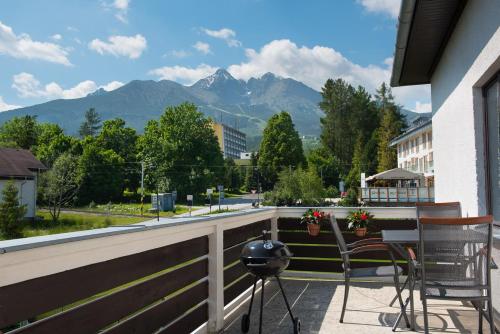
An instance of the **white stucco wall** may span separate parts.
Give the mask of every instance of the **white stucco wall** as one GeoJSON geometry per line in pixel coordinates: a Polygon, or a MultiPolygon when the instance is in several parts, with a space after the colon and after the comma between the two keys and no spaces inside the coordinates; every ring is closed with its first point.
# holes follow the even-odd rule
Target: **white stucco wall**
{"type": "MultiPolygon", "coordinates": [[[[34,180],[15,180],[15,184],[17,188],[20,199],[21,204],[27,205],[27,212],[25,217],[29,218],[33,218],[35,215],[36,197],[36,189],[34,180]]],[[[4,188],[8,181],[6,180],[0,180],[0,202],[2,201],[1,194],[4,188]]]]}
{"type": "Polygon", "coordinates": [[[481,87],[500,67],[500,6],[498,0],[476,0],[469,1],[449,41],[441,59],[433,75],[431,82],[433,113],[433,126],[435,186],[436,201],[461,201],[464,215],[474,216],[486,213],[485,188],[485,169],[483,136],[484,132],[481,87]]]}

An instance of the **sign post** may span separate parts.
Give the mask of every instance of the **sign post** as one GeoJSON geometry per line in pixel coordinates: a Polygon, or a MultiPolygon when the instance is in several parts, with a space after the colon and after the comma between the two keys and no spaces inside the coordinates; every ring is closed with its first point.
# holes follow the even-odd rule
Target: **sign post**
{"type": "Polygon", "coordinates": [[[222,200],[224,197],[224,186],[222,185],[218,185],[217,187],[219,194],[219,211],[221,211],[221,204],[222,200]]]}
{"type": "Polygon", "coordinates": [[[211,188],[207,188],[207,192],[206,190],[207,195],[209,198],[209,211],[211,214],[212,199],[213,189],[211,188]]]}
{"type": "Polygon", "coordinates": [[[189,216],[191,216],[192,207],[193,203],[193,195],[187,195],[187,204],[189,208],[189,216]]]}

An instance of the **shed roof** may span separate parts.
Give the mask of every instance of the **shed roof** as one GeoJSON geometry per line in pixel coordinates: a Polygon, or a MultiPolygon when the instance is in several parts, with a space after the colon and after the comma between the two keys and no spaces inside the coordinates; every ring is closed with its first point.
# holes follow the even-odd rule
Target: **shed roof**
{"type": "Polygon", "coordinates": [[[431,1],[417,0],[403,0],[400,12],[391,83],[393,87],[409,85],[428,84],[450,37],[466,5],[467,0],[435,0],[431,1]]]}
{"type": "Polygon", "coordinates": [[[48,168],[34,157],[34,156],[29,150],[8,148],[0,148],[0,176],[5,177],[33,177],[34,171],[39,170],[45,170],[48,168]]]}
{"type": "Polygon", "coordinates": [[[365,181],[382,180],[418,180],[422,179],[422,175],[400,168],[394,168],[368,177],[365,181]]]}

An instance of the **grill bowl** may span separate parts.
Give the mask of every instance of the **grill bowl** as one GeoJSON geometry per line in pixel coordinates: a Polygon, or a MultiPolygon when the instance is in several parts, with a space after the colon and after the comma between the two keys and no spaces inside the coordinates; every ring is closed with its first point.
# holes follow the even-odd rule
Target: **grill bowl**
{"type": "Polygon", "coordinates": [[[252,274],[258,277],[266,277],[278,275],[288,267],[290,259],[293,255],[285,244],[279,241],[267,240],[258,240],[247,243],[242,250],[240,258],[241,261],[252,274]]]}

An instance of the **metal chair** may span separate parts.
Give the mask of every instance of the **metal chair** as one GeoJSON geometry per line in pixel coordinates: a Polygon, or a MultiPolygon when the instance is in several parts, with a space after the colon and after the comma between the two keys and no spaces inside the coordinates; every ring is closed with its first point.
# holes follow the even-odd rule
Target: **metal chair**
{"type": "Polygon", "coordinates": [[[393,254],[389,246],[380,242],[379,238],[361,240],[350,244],[346,244],[341,231],[333,214],[330,219],[331,225],[336,238],[338,247],[343,261],[343,266],[345,278],[345,287],[344,298],[340,320],[341,324],[343,321],[349,292],[350,278],[388,277],[393,277],[395,286],[401,309],[403,313],[407,327],[409,327],[409,322],[405,312],[399,284],[399,277],[403,272],[402,268],[397,265],[393,254]],[[351,268],[350,263],[350,256],[362,253],[378,251],[387,252],[393,264],[388,266],[383,266],[363,268],[351,268]]]}
{"type": "Polygon", "coordinates": [[[490,268],[492,240],[492,215],[472,218],[419,218],[419,259],[418,263],[421,280],[421,298],[423,306],[425,333],[429,331],[427,307],[427,299],[453,300],[478,302],[479,320],[479,333],[482,333],[482,319],[486,312],[484,307],[487,302],[487,317],[490,322],[490,332],[495,333],[493,321],[493,312],[491,294],[491,283],[490,268]]]}

